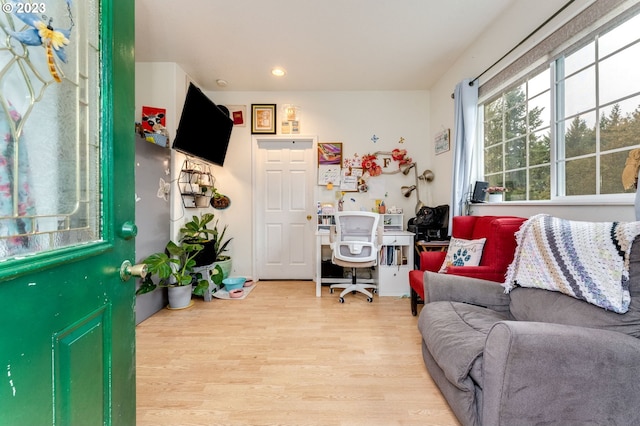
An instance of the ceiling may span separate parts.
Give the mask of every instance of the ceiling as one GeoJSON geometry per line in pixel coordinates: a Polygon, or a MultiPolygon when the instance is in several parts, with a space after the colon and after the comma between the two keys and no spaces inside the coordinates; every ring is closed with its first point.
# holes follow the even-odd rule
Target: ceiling
{"type": "Polygon", "coordinates": [[[429,89],[483,31],[517,0],[263,0],[136,0],[136,62],[175,62],[205,90],[262,91],[277,91],[414,90],[429,89]],[[285,77],[277,78],[269,73],[277,65],[288,71],[285,77]],[[228,84],[223,89],[215,82],[220,78],[228,84]]]}

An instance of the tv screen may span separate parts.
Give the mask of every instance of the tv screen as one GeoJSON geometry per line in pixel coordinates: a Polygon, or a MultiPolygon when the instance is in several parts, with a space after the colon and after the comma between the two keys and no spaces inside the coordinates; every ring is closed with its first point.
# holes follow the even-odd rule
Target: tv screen
{"type": "Polygon", "coordinates": [[[190,83],[185,100],[175,139],[172,146],[176,150],[190,156],[194,156],[208,162],[223,166],[234,121],[230,118],[228,109],[223,106],[218,106],[212,101],[194,84],[190,83]]]}

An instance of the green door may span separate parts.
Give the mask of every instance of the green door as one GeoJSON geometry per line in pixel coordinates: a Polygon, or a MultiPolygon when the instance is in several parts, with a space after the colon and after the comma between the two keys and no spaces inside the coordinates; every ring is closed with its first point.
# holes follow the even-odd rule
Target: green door
{"type": "Polygon", "coordinates": [[[134,259],[134,161],[134,0],[49,0],[28,3],[0,0],[0,215],[0,425],[135,425],[134,282],[121,279],[121,263],[134,259]]]}

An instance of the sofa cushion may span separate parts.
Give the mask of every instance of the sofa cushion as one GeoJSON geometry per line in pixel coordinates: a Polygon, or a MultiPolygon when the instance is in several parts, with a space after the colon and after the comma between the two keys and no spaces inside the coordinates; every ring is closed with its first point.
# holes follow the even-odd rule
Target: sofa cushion
{"type": "Polygon", "coordinates": [[[628,334],[635,337],[640,338],[640,302],[639,298],[632,299],[628,311],[624,314],[615,313],[558,292],[537,289],[523,288],[516,288],[510,292],[511,299],[510,306],[511,313],[517,321],[529,321],[561,324],[610,330],[628,334]]]}
{"type": "Polygon", "coordinates": [[[463,382],[467,377],[476,359],[482,355],[487,334],[494,324],[507,318],[506,314],[501,314],[489,309],[464,303],[443,301],[429,303],[424,306],[420,315],[418,326],[426,346],[436,362],[443,371],[449,381],[464,390],[463,382]]]}
{"type": "Polygon", "coordinates": [[[637,237],[634,241],[629,258],[629,292],[632,300],[625,315],[606,310],[558,292],[526,288],[515,288],[510,293],[510,310],[515,319],[522,321],[532,321],[589,327],[616,331],[640,338],[640,237],[637,237]]]}
{"type": "Polygon", "coordinates": [[[481,260],[486,238],[481,238],[473,240],[460,239],[452,237],[450,241],[446,256],[439,272],[444,274],[449,266],[478,266],[481,260]]]}

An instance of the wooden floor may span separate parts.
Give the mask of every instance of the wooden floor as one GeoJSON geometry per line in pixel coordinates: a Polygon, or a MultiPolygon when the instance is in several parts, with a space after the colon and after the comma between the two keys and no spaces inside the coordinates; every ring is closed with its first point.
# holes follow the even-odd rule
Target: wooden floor
{"type": "Polygon", "coordinates": [[[262,281],[245,300],[196,300],[192,308],[174,311],[164,309],[137,326],[137,426],[187,425],[458,425],[457,421],[424,367],[416,318],[410,314],[409,299],[390,297],[377,298],[369,304],[362,295],[347,295],[344,305],[337,302],[337,294],[330,295],[328,288],[323,287],[323,297],[315,298],[315,283],[301,281],[262,281]]]}

